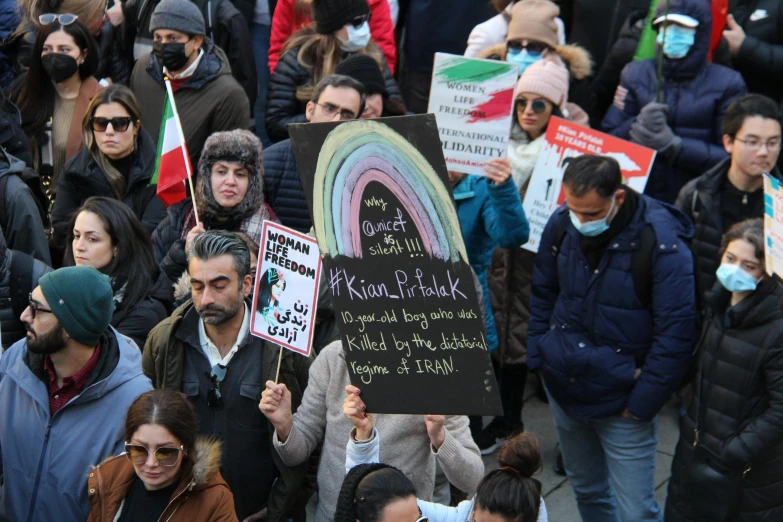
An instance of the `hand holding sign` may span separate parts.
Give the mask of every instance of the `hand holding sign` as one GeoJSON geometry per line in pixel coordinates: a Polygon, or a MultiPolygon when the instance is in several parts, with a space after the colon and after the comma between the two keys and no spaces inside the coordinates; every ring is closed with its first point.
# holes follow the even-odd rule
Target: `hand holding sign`
{"type": "Polygon", "coordinates": [[[291,394],[285,384],[276,384],[272,381],[267,381],[259,406],[260,411],[266,416],[275,429],[278,435],[278,439],[283,442],[287,439],[293,426],[292,415],[291,394]]]}
{"type": "Polygon", "coordinates": [[[372,435],[374,427],[374,420],[372,415],[366,413],[366,407],[360,396],[360,391],[356,386],[349,385],[345,387],[346,395],[343,406],[343,413],[356,429],[356,434],[355,439],[358,441],[367,441],[372,435]]]}
{"type": "Polygon", "coordinates": [[[425,422],[430,440],[432,445],[436,451],[439,450],[445,440],[446,435],[444,426],[445,420],[445,416],[439,415],[425,415],[425,422]]]}
{"type": "Polygon", "coordinates": [[[189,251],[193,241],[198,235],[206,231],[202,223],[197,223],[197,225],[192,228],[188,233],[186,237],[185,251],[186,253],[189,251]]]}
{"type": "Polygon", "coordinates": [[[504,158],[498,158],[496,159],[492,159],[486,162],[484,169],[487,178],[493,181],[495,185],[500,185],[509,179],[512,174],[512,167],[510,162],[504,158]]]}

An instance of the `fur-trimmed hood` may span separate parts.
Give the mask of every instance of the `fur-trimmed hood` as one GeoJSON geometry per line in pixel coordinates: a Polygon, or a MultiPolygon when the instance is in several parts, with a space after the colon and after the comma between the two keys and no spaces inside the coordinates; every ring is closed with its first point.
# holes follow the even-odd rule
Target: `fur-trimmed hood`
{"type": "MultiPolygon", "coordinates": [[[[567,67],[571,76],[575,79],[580,80],[585,78],[591,74],[593,65],[589,52],[582,47],[574,44],[561,45],[554,48],[555,53],[567,67]]],[[[476,58],[491,59],[505,61],[507,51],[506,42],[487,47],[476,58]]],[[[551,56],[547,55],[550,60],[551,56]]]]}

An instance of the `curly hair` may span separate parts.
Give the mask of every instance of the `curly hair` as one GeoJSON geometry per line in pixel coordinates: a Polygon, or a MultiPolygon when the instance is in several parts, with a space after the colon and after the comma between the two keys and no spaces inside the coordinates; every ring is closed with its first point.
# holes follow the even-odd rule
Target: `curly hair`
{"type": "Polygon", "coordinates": [[[381,519],[381,514],[387,505],[394,501],[411,497],[416,495],[415,488],[409,479],[398,469],[382,463],[360,464],[351,469],[345,477],[339,494],[333,522],[376,522],[381,519]]]}

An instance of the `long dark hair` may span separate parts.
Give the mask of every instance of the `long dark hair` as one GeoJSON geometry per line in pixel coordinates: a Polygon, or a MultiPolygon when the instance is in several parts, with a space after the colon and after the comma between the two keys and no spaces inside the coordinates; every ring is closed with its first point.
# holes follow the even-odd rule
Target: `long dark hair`
{"type": "Polygon", "coordinates": [[[352,468],[345,477],[339,494],[334,518],[334,522],[377,522],[386,506],[394,501],[408,498],[416,495],[415,488],[409,479],[399,470],[385,464],[373,463],[375,464],[361,464],[352,468]]]}
{"type": "Polygon", "coordinates": [[[181,442],[186,453],[185,460],[192,464],[194,457],[197,432],[197,421],[192,405],[182,392],[164,388],[147,392],[139,396],[128,409],[125,424],[125,439],[128,443],[141,426],[147,424],[154,424],[162,426],[181,442]]]}
{"type": "Polygon", "coordinates": [[[41,56],[46,39],[55,32],[62,31],[71,36],[83,54],[87,51],[83,62],[79,67],[78,71],[82,81],[96,72],[99,60],[95,41],[81,21],[77,20],[71,24],[63,26],[58,21],[42,26],[37,36],[33,46],[29,68],[26,74],[16,79],[11,89],[11,97],[21,112],[23,129],[26,133],[31,134],[40,129],[53,114],[56,95],[54,85],[47,73],[43,70],[41,56]]]}
{"type": "MultiPolygon", "coordinates": [[[[276,268],[268,268],[262,275],[259,283],[258,302],[261,307],[266,308],[271,306],[273,298],[272,293],[272,289],[277,282],[281,279],[282,274],[280,274],[276,268]]],[[[283,289],[285,289],[286,282],[284,281],[283,289]]]]}
{"type": "MultiPolygon", "coordinates": [[[[86,147],[109,183],[117,199],[122,201],[126,188],[126,181],[124,176],[115,168],[111,164],[109,160],[100,150],[95,139],[91,121],[96,111],[101,105],[115,103],[119,104],[126,110],[132,121],[131,125],[140,128],[141,123],[140,116],[141,111],[137,100],[132,91],[126,86],[119,84],[114,84],[97,93],[91,101],[84,116],[82,127],[84,142],[86,147]]],[[[135,136],[137,141],[135,146],[138,147],[139,135],[135,136]]]]}
{"type": "Polygon", "coordinates": [[[538,440],[534,435],[527,433],[520,433],[507,441],[499,452],[498,457],[500,468],[488,473],[479,484],[475,498],[475,505],[483,510],[507,519],[518,519],[522,522],[533,522],[537,520],[540,507],[541,484],[531,476],[541,469],[542,458],[538,440]]]}
{"type": "Polygon", "coordinates": [[[153,256],[151,241],[146,231],[131,210],[123,203],[107,197],[91,197],[72,215],[68,227],[68,236],[63,266],[71,266],[75,264],[73,250],[73,231],[77,217],[84,211],[92,212],[100,218],[110,238],[113,246],[117,248],[117,254],[109,265],[99,270],[117,281],[123,281],[125,285],[121,307],[128,309],[146,297],[158,274],[158,268],[153,256]]]}

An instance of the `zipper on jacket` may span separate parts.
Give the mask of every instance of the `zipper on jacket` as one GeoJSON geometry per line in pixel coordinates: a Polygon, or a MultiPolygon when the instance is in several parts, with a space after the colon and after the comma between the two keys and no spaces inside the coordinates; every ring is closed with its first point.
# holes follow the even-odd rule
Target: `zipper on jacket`
{"type": "Polygon", "coordinates": [[[36,475],[34,486],[27,518],[28,522],[33,522],[33,515],[36,503],[38,490],[39,489],[43,465],[48,446],[48,442],[52,425],[53,417],[51,417],[46,429],[42,451],[39,460],[38,469],[36,475]]]}
{"type": "MultiPolygon", "coordinates": [[[[195,486],[195,480],[192,480],[188,486],[169,502],[161,515],[158,520],[158,522],[161,522],[163,516],[170,506],[179,499],[182,495],[186,493],[190,493],[195,486]]],[[[174,510],[168,517],[166,520],[166,522],[170,521],[173,516],[179,508],[179,504],[174,510]]]]}

